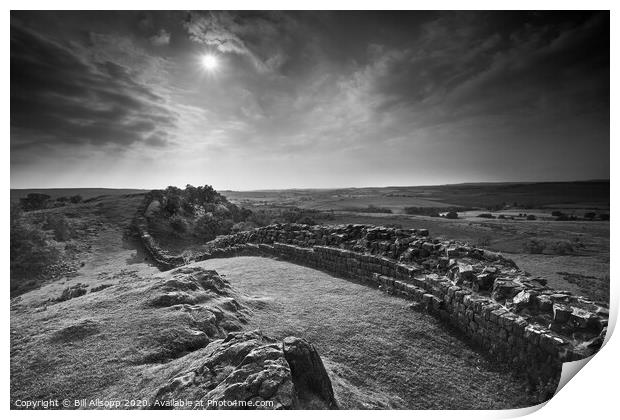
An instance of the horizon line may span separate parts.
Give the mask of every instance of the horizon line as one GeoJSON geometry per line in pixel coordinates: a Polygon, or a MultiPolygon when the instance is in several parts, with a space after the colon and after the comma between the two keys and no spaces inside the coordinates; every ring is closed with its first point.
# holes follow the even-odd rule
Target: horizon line
{"type": "MultiPolygon", "coordinates": [[[[300,187],[278,188],[242,189],[235,189],[223,188],[225,189],[213,188],[217,191],[246,192],[280,191],[295,190],[328,190],[351,189],[409,188],[454,186],[465,185],[478,185],[482,184],[486,185],[499,184],[542,184],[555,183],[559,184],[574,183],[599,182],[610,182],[610,179],[598,179],[593,179],[564,181],[470,181],[454,183],[416,185],[399,185],[367,186],[356,187],[348,186],[326,187],[300,187]]],[[[79,190],[90,189],[113,190],[131,190],[148,191],[167,188],[169,186],[161,188],[145,188],[123,187],[37,187],[15,188],[10,188],[10,191],[25,190],[79,190]]],[[[210,184],[203,184],[206,185],[214,186],[210,184]]]]}

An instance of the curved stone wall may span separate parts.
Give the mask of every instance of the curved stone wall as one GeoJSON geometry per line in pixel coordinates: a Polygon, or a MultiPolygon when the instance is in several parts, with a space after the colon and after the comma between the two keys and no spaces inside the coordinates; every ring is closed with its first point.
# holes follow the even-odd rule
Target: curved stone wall
{"type": "Polygon", "coordinates": [[[513,261],[493,252],[455,241],[440,241],[431,238],[425,229],[399,229],[362,225],[316,226],[293,224],[277,224],[231,235],[221,236],[206,244],[206,252],[187,258],[168,254],[159,247],[148,231],[144,211],[150,203],[148,196],[137,215],[134,224],[145,247],[159,267],[165,270],[195,261],[218,258],[248,255],[275,257],[366,283],[383,291],[413,301],[412,306],[437,316],[459,330],[494,358],[525,374],[537,388],[551,394],[555,391],[563,362],[578,360],[593,354],[601,347],[607,329],[608,311],[606,304],[546,287],[545,279],[526,275],[513,261]]]}

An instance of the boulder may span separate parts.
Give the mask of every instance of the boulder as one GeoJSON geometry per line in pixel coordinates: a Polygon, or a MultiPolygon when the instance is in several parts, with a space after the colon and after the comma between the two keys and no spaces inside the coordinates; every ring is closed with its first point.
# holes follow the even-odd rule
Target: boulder
{"type": "Polygon", "coordinates": [[[150,408],[157,409],[177,409],[181,408],[208,409],[338,409],[330,380],[319,355],[315,348],[305,340],[294,337],[287,337],[280,343],[256,331],[230,333],[225,339],[212,342],[201,354],[202,360],[193,360],[188,370],[179,372],[157,391],[150,408]],[[196,401],[194,407],[181,407],[171,403],[178,400],[196,401]]]}
{"type": "Polygon", "coordinates": [[[310,408],[327,408],[332,409],[337,407],[331,382],[320,357],[317,351],[313,345],[302,339],[294,337],[286,337],[283,342],[283,349],[284,355],[290,367],[297,394],[299,400],[310,408]]]}

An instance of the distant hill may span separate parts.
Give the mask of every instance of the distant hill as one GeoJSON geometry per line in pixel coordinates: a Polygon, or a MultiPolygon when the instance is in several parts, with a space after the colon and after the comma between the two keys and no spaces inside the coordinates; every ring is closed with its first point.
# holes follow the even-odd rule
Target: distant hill
{"type": "MultiPolygon", "coordinates": [[[[220,190],[223,195],[236,202],[248,202],[265,201],[275,204],[295,205],[306,208],[329,209],[339,209],[355,206],[385,206],[396,209],[408,206],[438,206],[487,207],[504,203],[530,207],[555,207],[570,206],[588,208],[608,208],[610,200],[610,180],[593,180],[591,181],[557,182],[524,182],[470,183],[429,186],[400,186],[353,188],[315,189],[297,189],[240,191],[220,190]]],[[[145,189],[73,188],[64,189],[11,189],[11,201],[16,201],[32,192],[49,194],[53,199],[62,196],[80,195],[85,199],[103,195],[112,196],[149,192],[145,189]]]]}
{"type": "Polygon", "coordinates": [[[67,197],[76,195],[80,195],[84,199],[105,195],[110,196],[116,196],[130,194],[143,193],[151,190],[137,189],[124,189],[102,188],[53,188],[51,189],[10,189],[10,195],[11,201],[16,201],[20,198],[26,196],[30,193],[40,193],[49,195],[53,199],[64,196],[67,197]]]}

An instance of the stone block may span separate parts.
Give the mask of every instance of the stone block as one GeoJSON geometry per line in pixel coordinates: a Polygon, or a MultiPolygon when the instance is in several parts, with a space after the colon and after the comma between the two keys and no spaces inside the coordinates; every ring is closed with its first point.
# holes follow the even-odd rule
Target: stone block
{"type": "Polygon", "coordinates": [[[553,304],[553,318],[554,322],[559,323],[567,323],[570,318],[572,312],[572,308],[568,306],[560,304],[553,304]]]}

